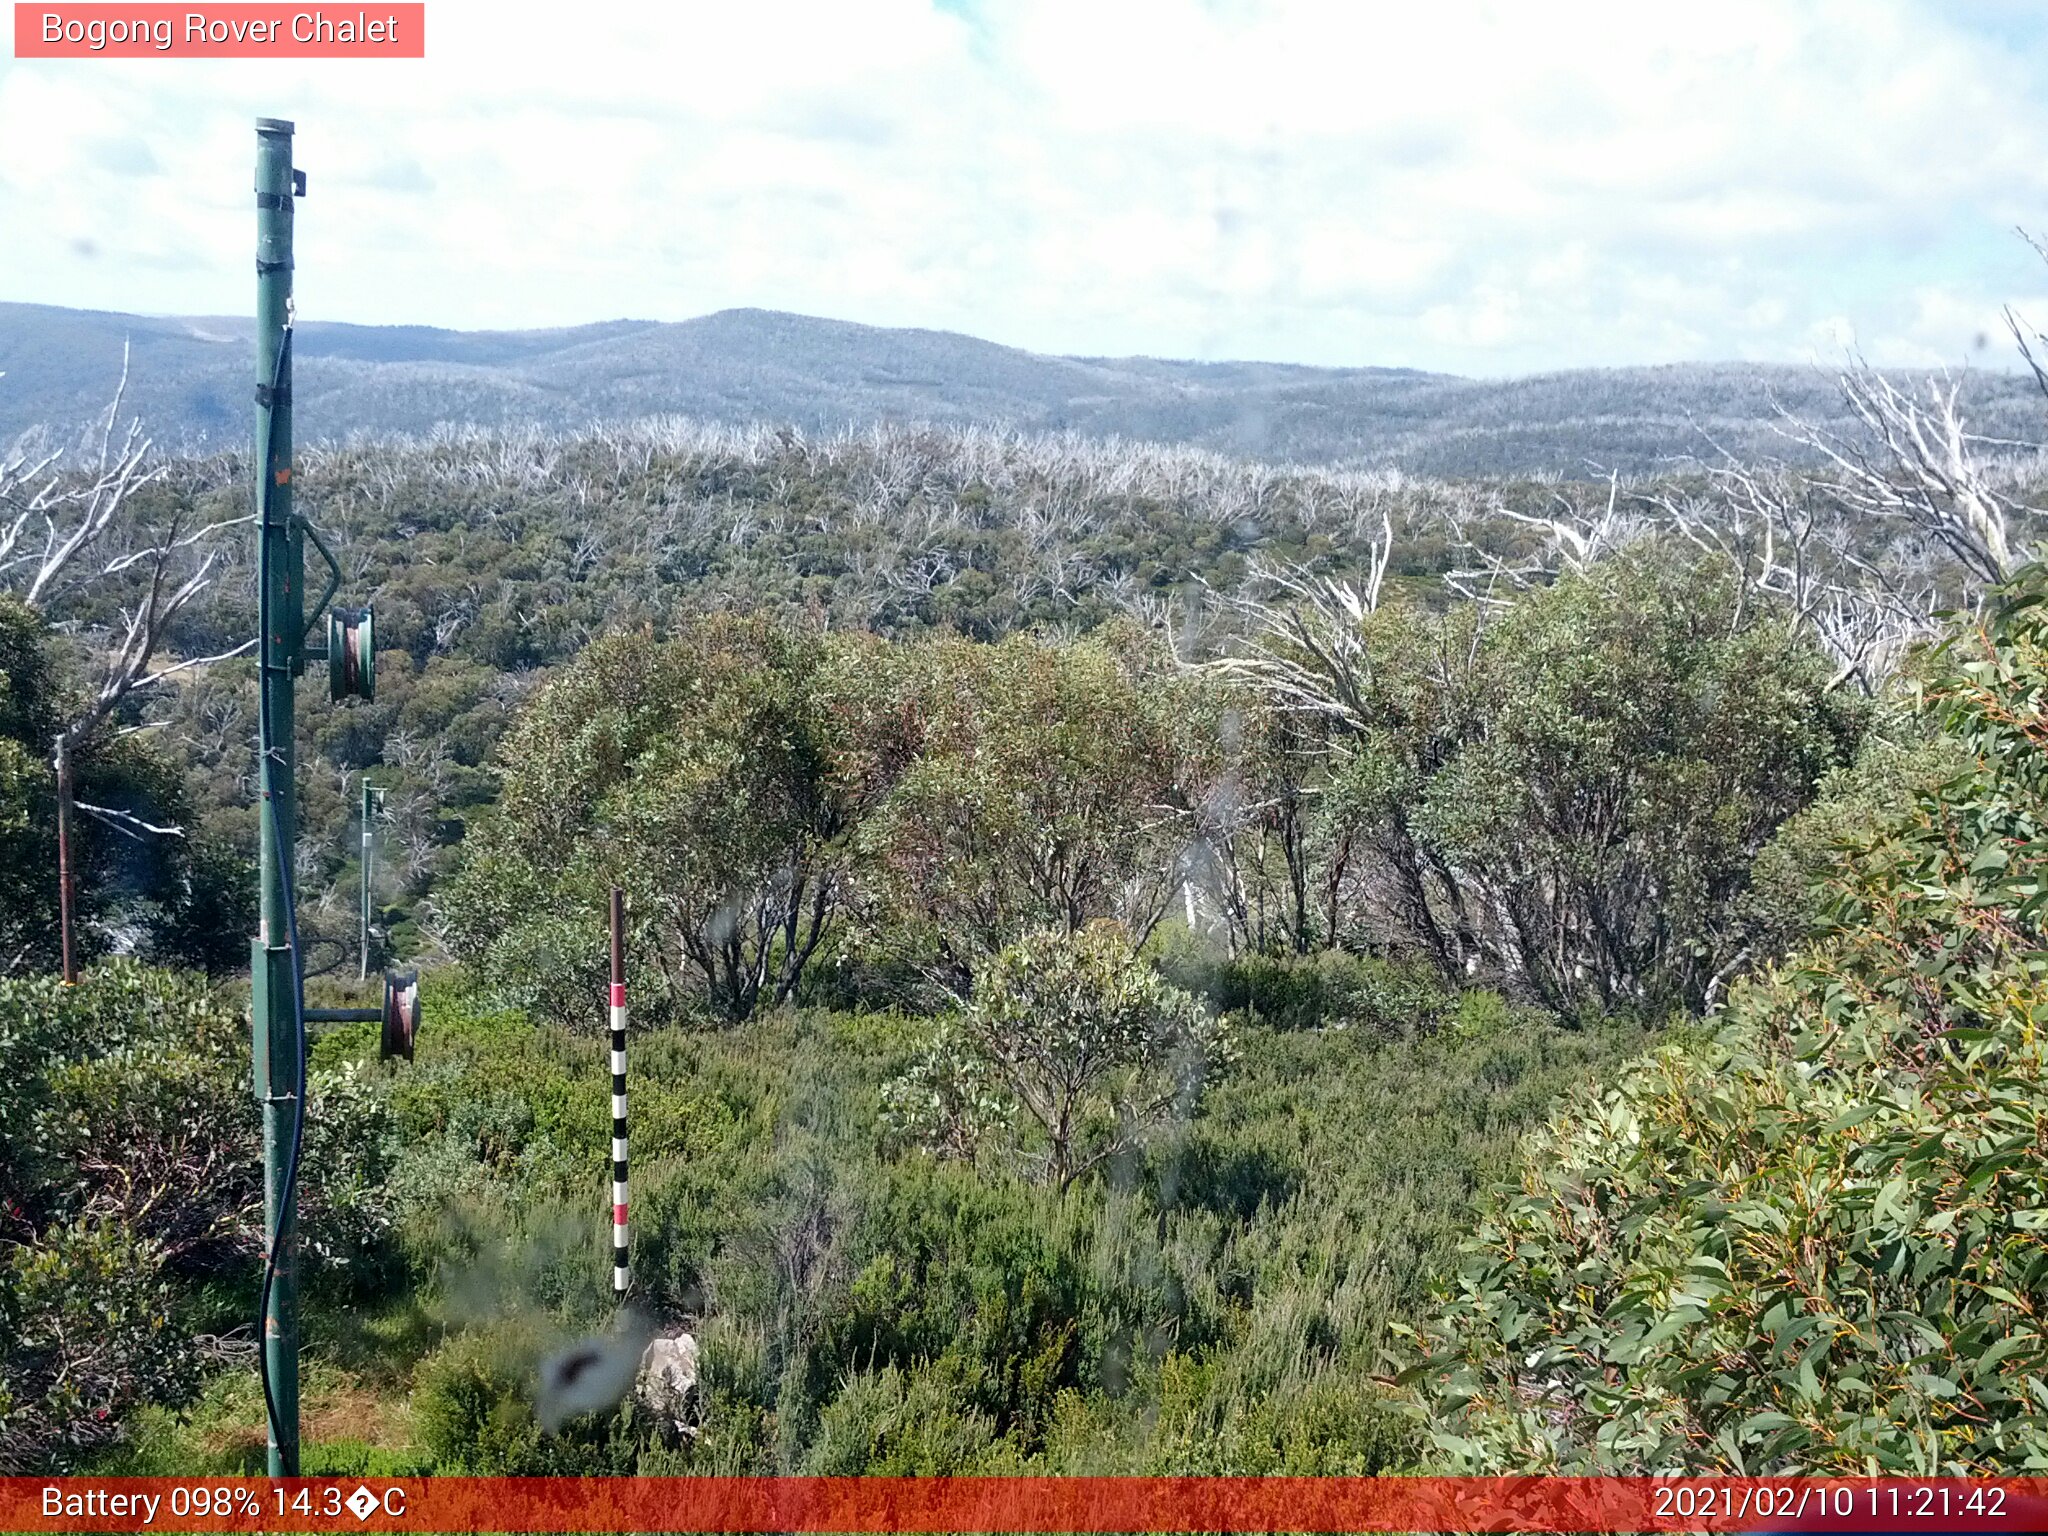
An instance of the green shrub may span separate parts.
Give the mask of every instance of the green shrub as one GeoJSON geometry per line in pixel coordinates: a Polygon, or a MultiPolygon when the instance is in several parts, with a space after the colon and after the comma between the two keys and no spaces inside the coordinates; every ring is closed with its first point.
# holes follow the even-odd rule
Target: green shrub
{"type": "Polygon", "coordinates": [[[197,1383],[197,1356],[174,1322],[174,1290],[164,1274],[162,1247],[111,1221],[83,1219],[43,1231],[38,1242],[11,1246],[0,1261],[0,1337],[9,1341],[0,1355],[0,1462],[17,1471],[46,1466],[116,1437],[124,1413],[149,1399],[176,1398],[197,1383]]]}
{"type": "Polygon", "coordinates": [[[1249,955],[1226,963],[1215,973],[1209,998],[1222,1012],[1246,1012],[1254,1022],[1281,1029],[1320,1028],[1330,1017],[1330,999],[1325,977],[1319,969],[1296,958],[1249,955]]]}
{"type": "Polygon", "coordinates": [[[1074,933],[1052,930],[1031,934],[988,960],[976,973],[972,1000],[959,1016],[942,1024],[923,1058],[887,1091],[892,1117],[901,1131],[949,1154],[972,1156],[983,1144],[1003,1135],[1031,1175],[1062,1189],[1111,1159],[1135,1150],[1157,1123],[1191,1113],[1205,1081],[1227,1064],[1231,1053],[1227,1031],[1137,954],[1119,925],[1101,921],[1074,933]]]}
{"type": "MultiPolygon", "coordinates": [[[[184,973],[151,970],[123,961],[90,971],[82,983],[68,988],[56,976],[0,977],[0,1182],[17,1202],[32,1202],[35,1191],[62,1177],[62,1170],[53,1168],[34,1128],[50,1102],[50,1072],[63,1066],[150,1045],[175,1046],[199,1059],[224,1065],[231,1055],[232,1021],[204,979],[184,973]]],[[[247,1050],[246,1022],[239,1025],[243,1050],[247,1050]]]]}
{"type": "Polygon", "coordinates": [[[651,1427],[630,1399],[618,1408],[573,1420],[551,1435],[535,1417],[534,1401],[542,1361],[566,1340],[551,1337],[534,1322],[512,1318],[456,1338],[422,1363],[415,1377],[412,1407],[424,1448],[436,1474],[499,1476],[623,1475],[632,1472],[651,1427]]]}
{"type": "MultiPolygon", "coordinates": [[[[465,1335],[422,1368],[413,1401],[433,1403],[435,1465],[553,1467],[619,1434],[639,1447],[618,1465],[728,1474],[949,1467],[961,1471],[1371,1470],[1407,1465],[1413,1438],[1373,1382],[1388,1318],[1402,1316],[1463,1230],[1474,1184],[1506,1166],[1514,1139],[1561,1089],[1643,1038],[1626,1025],[1572,1032],[1542,1021],[1469,1038],[1447,1028],[1399,1047],[1362,1052],[1347,1033],[1246,1027],[1240,1062],[1135,1153],[1061,1194],[1008,1175],[1003,1166],[895,1155],[883,1127],[882,1089],[916,1060],[929,1020],[806,1012],[754,1019],[730,1032],[651,1031],[632,1046],[654,1158],[635,1160],[635,1277],[642,1304],[697,1331],[702,1347],[702,1437],[662,1447],[638,1421],[570,1426],[560,1444],[530,1435],[527,1378],[537,1341],[507,1367],[484,1335],[465,1335]],[[1201,1392],[1162,1418],[1166,1360],[1203,1371],[1201,1392]]],[[[446,1195],[408,1208],[409,1241],[448,1309],[470,1319],[547,1314],[557,1326],[594,1326],[607,1311],[602,1130],[578,1129],[577,1082],[604,1084],[602,1046],[508,1018],[466,1022],[427,1046],[393,1102],[431,1131],[401,1157],[397,1183],[446,1195]],[[525,1081],[537,1108],[514,1155],[487,1163],[463,1103],[525,1081]],[[595,1157],[581,1186],[559,1190],[537,1156],[561,1135],[563,1158],[595,1157]]]]}
{"type": "Polygon", "coordinates": [[[532,1336],[495,1333],[469,1335],[445,1347],[422,1364],[415,1375],[412,1406],[421,1441],[440,1474],[515,1475],[534,1471],[539,1462],[542,1433],[533,1413],[532,1388],[543,1352],[532,1336]]]}
{"type": "Polygon", "coordinates": [[[1487,989],[1474,989],[1461,994],[1451,1020],[1451,1027],[1457,1034],[1469,1038],[1483,1038],[1502,1033],[1513,1027],[1521,1013],[1498,993],[1487,989]]]}
{"type": "Polygon", "coordinates": [[[2016,1473],[2048,1471],[2048,1355],[2038,1300],[2048,1288],[2048,1069],[2040,1027],[2048,1011],[2041,959],[2040,851],[2048,845],[2047,572],[2033,566],[2002,593],[1985,625],[1951,640],[1927,701],[1969,769],[1888,808],[1841,868],[1829,932],[1735,995],[1711,1044],[1675,1044],[1634,1067],[1609,1092],[1585,1092],[1530,1146],[1519,1186],[1494,1203],[1444,1315],[1422,1334],[1429,1353],[1413,1370],[1441,1450],[1460,1470],[2016,1473]]]}
{"type": "MultiPolygon", "coordinates": [[[[342,1358],[352,1376],[409,1401],[416,1444],[310,1446],[308,1463],[331,1469],[554,1472],[1381,1470],[1406,1465],[1405,1433],[1372,1380],[1388,1316],[1400,1316],[1460,1229],[1467,1194],[1558,1088],[1640,1035],[1530,1027],[1468,1038],[1448,1028],[1396,1048],[1362,1051],[1347,1033],[1246,1026],[1243,1058],[1133,1150],[1061,1195],[985,1166],[890,1153],[881,1090],[915,1061],[930,1021],[884,1014],[781,1013],[720,1032],[653,1031],[635,1035],[635,1273],[641,1303],[696,1330],[704,1348],[699,1440],[668,1439],[632,1406],[543,1433],[533,1419],[533,1372],[553,1342],[610,1316],[604,1218],[607,1075],[602,1043],[476,1006],[456,977],[433,981],[418,1061],[394,1071],[337,1051],[331,1071],[376,1095],[390,1164],[380,1186],[414,1269],[419,1326],[360,1332],[333,1307],[310,1308],[309,1366],[342,1358]]],[[[248,1371],[234,1371],[232,1402],[142,1415],[130,1470],[230,1469],[261,1453],[248,1371]]],[[[239,1323],[249,1267],[225,1285],[239,1323]]],[[[181,1279],[159,1270],[179,1323],[181,1279]]],[[[133,1040],[133,1019],[109,1025],[109,1038],[133,1040]]]]}
{"type": "Polygon", "coordinates": [[[1742,907],[1751,952],[1762,962],[1781,958],[1802,941],[1828,928],[1833,898],[1854,845],[1874,827],[1894,818],[1924,790],[1955,778],[1972,768],[1968,750],[1924,714],[1898,704],[1882,713],[1882,726],[1866,736],[1853,762],[1829,771],[1821,780],[1815,802],[1785,822],[1757,856],[1742,907]]]}
{"type": "Polygon", "coordinates": [[[306,1444],[302,1449],[301,1472],[305,1477],[378,1478],[407,1478],[431,1475],[433,1464],[418,1452],[371,1445],[356,1438],[306,1444]]]}
{"type": "Polygon", "coordinates": [[[358,1021],[329,1026],[315,1033],[309,1045],[309,1071],[338,1068],[349,1063],[367,1066],[378,1060],[380,1033],[380,1026],[374,1022],[358,1021]]]}
{"type": "Polygon", "coordinates": [[[820,1476],[946,1476],[997,1470],[998,1435],[993,1419],[933,1372],[906,1375],[891,1363],[880,1370],[857,1373],[845,1381],[821,1414],[818,1436],[806,1459],[806,1471],[820,1476]]]}
{"type": "Polygon", "coordinates": [[[1161,1372],[1159,1432],[1146,1469],[1155,1475],[1316,1476],[1378,1476],[1412,1466],[1423,1439],[1387,1390],[1354,1374],[1305,1360],[1265,1390],[1247,1395],[1224,1361],[1202,1362],[1178,1355],[1168,1358],[1161,1372]]]}
{"type": "Polygon", "coordinates": [[[1406,1036],[1432,1028],[1452,1002],[1432,967],[1327,949],[1308,956],[1245,956],[1226,963],[1212,977],[1210,999],[1222,1011],[1246,1011],[1254,1020],[1277,1029],[1357,1028],[1381,1035],[1406,1036]]]}
{"type": "MultiPolygon", "coordinates": [[[[55,1351],[24,1345],[14,1366],[15,1433],[31,1459],[69,1453],[107,1438],[123,1407],[149,1397],[172,1401],[195,1382],[196,1336],[252,1315],[261,1256],[262,1171],[259,1109],[249,1089],[249,1022],[240,1002],[192,975],[148,969],[124,960],[90,972],[73,988],[49,978],[0,981],[0,1198],[6,1202],[0,1259],[12,1269],[20,1296],[19,1328],[76,1331],[55,1351]],[[122,1343],[66,1365],[97,1329],[122,1343]],[[34,1386],[46,1370],[80,1386],[73,1396],[34,1386]],[[162,1351],[188,1362],[176,1371],[159,1365],[162,1351]]],[[[353,1066],[311,1074],[301,1181],[302,1259],[308,1286],[345,1296],[386,1277],[393,1213],[386,1186],[390,1149],[382,1084],[353,1066]]]]}
{"type": "Polygon", "coordinates": [[[396,1208],[388,1183],[396,1156],[386,1084],[353,1063],[309,1073],[307,1117],[301,1161],[302,1265],[315,1284],[346,1294],[387,1278],[392,1254],[388,1243],[396,1223],[396,1208]]]}

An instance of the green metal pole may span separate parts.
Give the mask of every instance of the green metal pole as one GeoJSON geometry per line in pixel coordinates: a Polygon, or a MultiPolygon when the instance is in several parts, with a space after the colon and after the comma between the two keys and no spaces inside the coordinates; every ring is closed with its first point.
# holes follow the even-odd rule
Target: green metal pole
{"type": "Polygon", "coordinates": [[[257,119],[257,280],[255,456],[258,483],[258,567],[269,623],[260,638],[261,792],[260,931],[251,948],[255,1092],[263,1107],[266,1235],[278,1257],[264,1320],[263,1356],[276,1416],[269,1433],[268,1466],[271,1476],[297,1476],[299,1469],[297,1200],[286,1185],[297,1105],[296,982],[286,929],[287,893],[295,835],[294,752],[294,676],[303,666],[303,571],[301,542],[292,529],[292,433],[289,368],[278,376],[279,349],[291,314],[294,195],[291,122],[257,119]]]}
{"type": "Polygon", "coordinates": [[[373,854],[373,819],[375,802],[383,793],[382,789],[371,785],[365,775],[362,786],[360,857],[361,888],[360,899],[360,942],[361,964],[359,979],[366,981],[371,969],[372,866],[373,854]]]}

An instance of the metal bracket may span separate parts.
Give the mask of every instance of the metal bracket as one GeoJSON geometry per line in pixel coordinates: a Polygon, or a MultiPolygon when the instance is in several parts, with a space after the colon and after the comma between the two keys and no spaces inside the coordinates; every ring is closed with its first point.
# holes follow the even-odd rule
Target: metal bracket
{"type": "Polygon", "coordinates": [[[303,654],[311,654],[305,650],[305,642],[339,588],[343,573],[337,561],[309,520],[295,510],[292,516],[293,523],[302,530],[328,567],[329,575],[326,587],[308,610],[312,617],[307,618],[298,639],[303,654]]]}

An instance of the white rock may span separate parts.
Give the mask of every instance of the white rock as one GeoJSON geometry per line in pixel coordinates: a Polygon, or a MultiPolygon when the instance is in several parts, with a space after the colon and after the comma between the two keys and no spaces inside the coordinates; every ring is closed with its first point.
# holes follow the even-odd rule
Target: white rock
{"type": "Polygon", "coordinates": [[[639,1398],[653,1411],[669,1419],[684,1436],[694,1436],[694,1427],[688,1423],[688,1399],[698,1380],[699,1345],[691,1334],[685,1332],[670,1336],[656,1337],[648,1345],[642,1358],[639,1381],[639,1398]]]}

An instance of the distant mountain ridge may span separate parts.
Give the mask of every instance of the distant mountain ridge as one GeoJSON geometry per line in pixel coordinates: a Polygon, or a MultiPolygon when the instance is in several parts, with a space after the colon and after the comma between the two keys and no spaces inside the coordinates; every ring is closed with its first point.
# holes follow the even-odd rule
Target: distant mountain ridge
{"type": "MultiPolygon", "coordinates": [[[[1293,462],[1340,462],[1440,475],[1585,472],[1588,462],[1635,472],[1708,447],[1705,434],[1737,453],[1784,452],[1769,428],[1773,399],[1807,417],[1836,420],[1843,409],[1830,380],[1816,368],[1711,363],[1576,371],[1505,380],[1478,380],[1409,369],[1042,355],[950,332],[883,328],[771,311],[736,308],[678,323],[621,320],[563,329],[488,332],[304,322],[295,338],[297,422],[302,438],[429,431],[439,423],[566,428],[657,414],[790,423],[811,432],[880,421],[972,423],[1188,443],[1235,455],[1293,462]]],[[[129,404],[169,447],[239,446],[248,432],[253,335],[249,319],[151,317],[0,302],[0,446],[39,424],[67,435],[105,409],[127,342],[131,348],[129,404]]],[[[2032,438],[2041,412],[2031,384],[2014,374],[1981,373],[1966,380],[1974,425],[1991,436],[2032,438]]]]}

